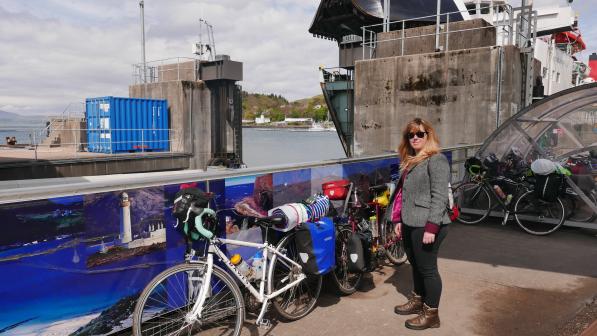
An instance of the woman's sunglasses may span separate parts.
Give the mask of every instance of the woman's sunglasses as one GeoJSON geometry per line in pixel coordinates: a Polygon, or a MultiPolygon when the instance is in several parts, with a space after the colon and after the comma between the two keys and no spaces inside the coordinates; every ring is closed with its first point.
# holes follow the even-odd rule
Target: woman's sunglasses
{"type": "Polygon", "coordinates": [[[424,138],[425,134],[426,134],[429,132],[419,131],[414,133],[412,132],[408,133],[407,135],[408,139],[412,139],[416,136],[421,139],[424,138]]]}

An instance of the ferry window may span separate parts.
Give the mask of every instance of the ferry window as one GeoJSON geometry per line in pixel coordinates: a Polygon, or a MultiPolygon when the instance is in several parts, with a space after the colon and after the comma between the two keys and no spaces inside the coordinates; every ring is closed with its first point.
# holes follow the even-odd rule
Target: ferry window
{"type": "Polygon", "coordinates": [[[547,77],[548,73],[548,69],[545,67],[543,67],[542,70],[542,77],[545,78],[547,77]]]}
{"type": "Polygon", "coordinates": [[[556,75],[556,82],[560,83],[560,74],[559,71],[556,75]]]}
{"type": "Polygon", "coordinates": [[[470,15],[475,15],[476,13],[476,4],[472,3],[473,4],[466,4],[466,7],[470,15]]]}
{"type": "Polygon", "coordinates": [[[490,10],[490,6],[488,5],[486,5],[481,7],[481,14],[489,14],[490,10]]]}

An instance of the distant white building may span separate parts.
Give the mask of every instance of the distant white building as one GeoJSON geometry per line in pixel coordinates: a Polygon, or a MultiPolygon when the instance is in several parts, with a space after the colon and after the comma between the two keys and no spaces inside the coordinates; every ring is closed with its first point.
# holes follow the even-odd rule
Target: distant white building
{"type": "Polygon", "coordinates": [[[286,117],[284,121],[286,123],[292,123],[290,122],[297,123],[312,123],[313,121],[313,119],[311,118],[290,118],[286,117]]]}
{"type": "Polygon", "coordinates": [[[255,124],[266,124],[271,122],[270,118],[265,117],[262,113],[261,116],[255,118],[255,124]]]}

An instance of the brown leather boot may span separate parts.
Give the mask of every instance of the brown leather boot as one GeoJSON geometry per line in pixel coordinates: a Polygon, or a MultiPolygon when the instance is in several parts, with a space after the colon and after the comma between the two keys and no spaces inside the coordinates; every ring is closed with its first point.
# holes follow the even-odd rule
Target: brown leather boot
{"type": "Polygon", "coordinates": [[[419,330],[423,330],[429,328],[440,328],[440,321],[437,308],[431,308],[425,304],[423,304],[423,311],[418,316],[408,320],[405,322],[405,326],[410,329],[419,330]]]}
{"type": "Polygon", "coordinates": [[[421,296],[417,295],[413,292],[412,292],[408,302],[402,305],[397,305],[394,310],[396,314],[402,315],[419,314],[422,310],[423,304],[421,296]]]}

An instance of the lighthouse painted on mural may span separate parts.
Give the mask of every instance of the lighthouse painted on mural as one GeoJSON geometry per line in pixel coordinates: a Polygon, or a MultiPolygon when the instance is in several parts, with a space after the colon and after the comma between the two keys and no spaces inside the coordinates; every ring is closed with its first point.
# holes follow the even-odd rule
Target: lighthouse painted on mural
{"type": "Polygon", "coordinates": [[[124,191],[121,195],[121,200],[120,205],[121,209],[120,228],[120,235],[121,243],[126,244],[132,241],[132,231],[131,218],[130,207],[131,205],[128,194],[124,191]]]}

